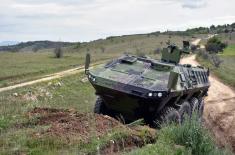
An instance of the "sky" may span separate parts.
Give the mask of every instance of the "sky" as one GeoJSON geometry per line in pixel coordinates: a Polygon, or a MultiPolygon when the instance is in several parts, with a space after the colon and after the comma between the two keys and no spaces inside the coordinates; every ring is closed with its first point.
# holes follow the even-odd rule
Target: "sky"
{"type": "Polygon", "coordinates": [[[51,40],[56,41],[89,41],[110,36],[145,33],[157,31],[176,30],[183,30],[190,28],[201,26],[206,26],[222,24],[230,24],[235,22],[235,0],[0,0],[0,41],[12,40],[17,41],[51,40]]]}

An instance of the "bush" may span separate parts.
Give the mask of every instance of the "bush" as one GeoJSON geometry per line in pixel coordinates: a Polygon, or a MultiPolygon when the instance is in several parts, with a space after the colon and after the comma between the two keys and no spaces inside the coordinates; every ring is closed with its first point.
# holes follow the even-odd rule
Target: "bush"
{"type": "Polygon", "coordinates": [[[223,150],[219,150],[216,145],[207,129],[204,128],[198,120],[197,119],[195,114],[190,121],[190,119],[186,119],[186,120],[182,125],[168,124],[160,130],[159,137],[160,140],[168,141],[170,143],[174,143],[174,144],[183,146],[190,150],[193,155],[205,155],[212,154],[214,155],[219,154],[217,155],[224,154],[230,154],[223,150]]]}
{"type": "Polygon", "coordinates": [[[161,49],[159,48],[156,49],[152,52],[155,54],[160,54],[161,53],[161,49]]]}
{"type": "Polygon", "coordinates": [[[217,37],[213,37],[211,38],[207,41],[206,46],[205,45],[207,51],[211,53],[215,53],[222,52],[223,50],[227,45],[226,43],[222,43],[221,40],[220,41],[217,37]]]}
{"type": "Polygon", "coordinates": [[[197,49],[197,45],[191,45],[191,47],[190,47],[192,52],[195,52],[197,49]]]}
{"type": "Polygon", "coordinates": [[[57,47],[57,49],[56,47],[54,51],[55,57],[56,58],[62,58],[63,56],[63,52],[61,48],[62,47],[57,47]]]}
{"type": "Polygon", "coordinates": [[[103,47],[100,47],[101,52],[104,53],[105,51],[105,47],[101,46],[103,47]]]}
{"type": "Polygon", "coordinates": [[[222,149],[218,149],[213,139],[208,130],[201,125],[196,116],[195,114],[190,121],[190,118],[186,118],[185,122],[180,125],[176,124],[164,124],[157,134],[158,135],[156,143],[152,145],[148,145],[142,148],[136,149],[128,154],[133,155],[144,155],[146,154],[153,155],[157,154],[162,155],[169,154],[173,154],[184,155],[182,154],[193,155],[232,155],[232,153],[227,150],[222,149]]]}
{"type": "Polygon", "coordinates": [[[198,52],[198,55],[204,59],[207,60],[210,58],[210,54],[209,53],[205,51],[200,49],[198,52]]]}
{"type": "Polygon", "coordinates": [[[202,57],[204,60],[209,60],[212,65],[213,65],[217,68],[219,68],[222,62],[223,62],[218,55],[214,54],[211,54],[205,51],[201,50],[198,52],[198,56],[202,57]]]}
{"type": "Polygon", "coordinates": [[[214,54],[213,53],[210,57],[210,59],[212,63],[216,68],[220,67],[220,65],[223,61],[220,59],[218,55],[214,54]]]}

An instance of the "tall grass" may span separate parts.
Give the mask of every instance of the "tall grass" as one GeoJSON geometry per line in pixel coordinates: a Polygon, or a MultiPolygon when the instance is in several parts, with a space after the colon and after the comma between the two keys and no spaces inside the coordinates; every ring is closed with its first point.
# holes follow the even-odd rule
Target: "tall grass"
{"type": "Polygon", "coordinates": [[[170,124],[164,124],[158,133],[158,137],[157,142],[153,145],[144,147],[140,149],[130,152],[130,154],[157,154],[161,155],[176,154],[181,154],[202,155],[226,155],[233,154],[227,150],[218,148],[213,138],[207,129],[203,127],[196,117],[196,115],[194,115],[192,119],[193,120],[187,119],[185,121],[182,125],[170,124]]]}

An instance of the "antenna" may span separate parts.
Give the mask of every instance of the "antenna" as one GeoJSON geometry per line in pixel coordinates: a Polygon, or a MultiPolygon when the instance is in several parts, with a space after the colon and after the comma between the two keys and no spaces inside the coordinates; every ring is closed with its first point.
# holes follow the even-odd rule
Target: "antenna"
{"type": "Polygon", "coordinates": [[[89,70],[90,62],[90,54],[88,52],[86,55],[85,68],[85,74],[87,74],[89,70]]]}

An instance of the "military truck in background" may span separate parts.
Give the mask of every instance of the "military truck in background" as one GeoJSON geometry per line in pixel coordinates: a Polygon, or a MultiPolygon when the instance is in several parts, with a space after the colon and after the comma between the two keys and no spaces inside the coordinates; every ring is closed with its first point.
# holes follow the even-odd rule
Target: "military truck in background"
{"type": "Polygon", "coordinates": [[[90,55],[87,53],[85,68],[85,72],[90,82],[96,91],[97,99],[94,109],[95,113],[107,115],[114,117],[121,116],[127,123],[142,118],[150,125],[156,126],[156,122],[174,121],[180,123],[182,123],[186,115],[191,116],[194,111],[198,113],[199,118],[202,117],[204,106],[204,98],[207,94],[210,84],[208,80],[209,70],[199,66],[194,67],[189,64],[179,64],[181,56],[184,53],[189,54],[189,42],[185,41],[183,43],[183,48],[180,48],[175,45],[170,45],[162,50],[162,56],[160,60],[152,59],[148,57],[139,57],[131,55],[125,55],[109,62],[95,67],[93,69],[89,69],[90,59],[90,55]]]}

